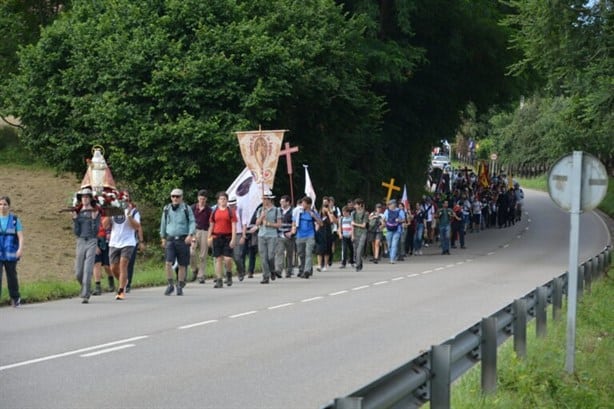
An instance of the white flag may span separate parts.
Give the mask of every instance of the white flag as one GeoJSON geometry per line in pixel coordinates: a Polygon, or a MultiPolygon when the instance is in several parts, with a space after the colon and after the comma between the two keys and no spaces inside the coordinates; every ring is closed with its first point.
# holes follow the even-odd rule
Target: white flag
{"type": "Polygon", "coordinates": [[[404,205],[406,211],[412,210],[409,207],[409,203],[408,199],[407,190],[406,184],[404,184],[404,187],[402,196],[401,201],[404,205]]]}
{"type": "Polygon", "coordinates": [[[308,165],[303,165],[305,169],[305,189],[304,191],[305,195],[311,198],[313,203],[312,203],[314,207],[316,203],[316,195],[308,170],[308,165]]]}
{"type": "Polygon", "coordinates": [[[233,182],[228,188],[226,192],[230,198],[236,198],[237,202],[237,208],[239,211],[243,224],[248,224],[262,201],[262,197],[263,185],[255,182],[255,178],[252,172],[246,167],[233,182]]]}

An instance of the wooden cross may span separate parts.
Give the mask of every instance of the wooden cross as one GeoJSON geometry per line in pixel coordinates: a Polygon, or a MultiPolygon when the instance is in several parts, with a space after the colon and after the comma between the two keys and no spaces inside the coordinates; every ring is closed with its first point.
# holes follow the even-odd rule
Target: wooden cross
{"type": "Polygon", "coordinates": [[[299,151],[299,147],[290,147],[289,142],[285,142],[285,149],[279,151],[279,156],[285,156],[287,165],[287,172],[289,176],[290,181],[291,201],[291,205],[294,206],[293,180],[292,176],[293,170],[291,158],[291,154],[299,151]]]}
{"type": "Polygon", "coordinates": [[[400,191],[401,188],[399,186],[395,186],[394,184],[395,180],[394,178],[391,178],[390,183],[382,182],[382,186],[388,188],[387,196],[386,197],[386,204],[389,201],[393,190],[400,191]]]}
{"type": "Polygon", "coordinates": [[[289,142],[285,142],[284,147],[285,145],[285,149],[280,150],[279,155],[280,156],[285,156],[287,165],[287,171],[288,175],[292,175],[293,174],[293,170],[291,158],[291,154],[299,151],[299,148],[295,146],[296,147],[290,147],[290,146],[289,142]]]}

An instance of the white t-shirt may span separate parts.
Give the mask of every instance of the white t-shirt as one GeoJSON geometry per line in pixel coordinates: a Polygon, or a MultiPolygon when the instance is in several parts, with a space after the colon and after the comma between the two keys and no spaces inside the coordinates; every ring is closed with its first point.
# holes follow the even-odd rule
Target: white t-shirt
{"type": "MultiPolygon", "coordinates": [[[[109,244],[109,247],[120,248],[131,246],[136,246],[137,242],[136,235],[136,231],[129,223],[125,215],[111,216],[112,226],[109,244]]],[[[131,210],[134,220],[140,224],[140,214],[136,208],[131,210]]]]}

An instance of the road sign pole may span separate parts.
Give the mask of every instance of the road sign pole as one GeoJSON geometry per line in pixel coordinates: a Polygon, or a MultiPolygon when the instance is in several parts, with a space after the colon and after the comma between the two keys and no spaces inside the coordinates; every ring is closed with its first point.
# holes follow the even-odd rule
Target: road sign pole
{"type": "Polygon", "coordinates": [[[579,242],[580,206],[581,202],[582,180],[582,167],[583,151],[574,151],[572,170],[570,173],[570,190],[571,200],[570,223],[569,257],[568,270],[568,299],[567,322],[567,343],[565,368],[568,373],[574,373],[575,351],[576,321],[577,291],[578,282],[579,242]]]}

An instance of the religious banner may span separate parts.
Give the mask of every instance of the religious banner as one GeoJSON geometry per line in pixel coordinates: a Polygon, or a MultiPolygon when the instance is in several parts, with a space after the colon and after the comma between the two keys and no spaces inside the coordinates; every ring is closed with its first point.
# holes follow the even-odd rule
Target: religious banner
{"type": "Polygon", "coordinates": [[[237,200],[237,208],[244,219],[242,220],[243,224],[248,224],[256,212],[257,208],[262,204],[262,190],[268,190],[255,182],[253,173],[246,167],[226,190],[229,197],[237,200]]]}
{"type": "Polygon", "coordinates": [[[246,165],[256,177],[256,183],[265,185],[272,189],[283,137],[286,130],[259,130],[255,131],[244,131],[236,132],[238,139],[242,156],[246,165]]]}
{"type": "Polygon", "coordinates": [[[485,188],[488,188],[490,184],[488,168],[488,166],[485,161],[481,161],[479,166],[478,177],[479,185],[485,188]]]}

